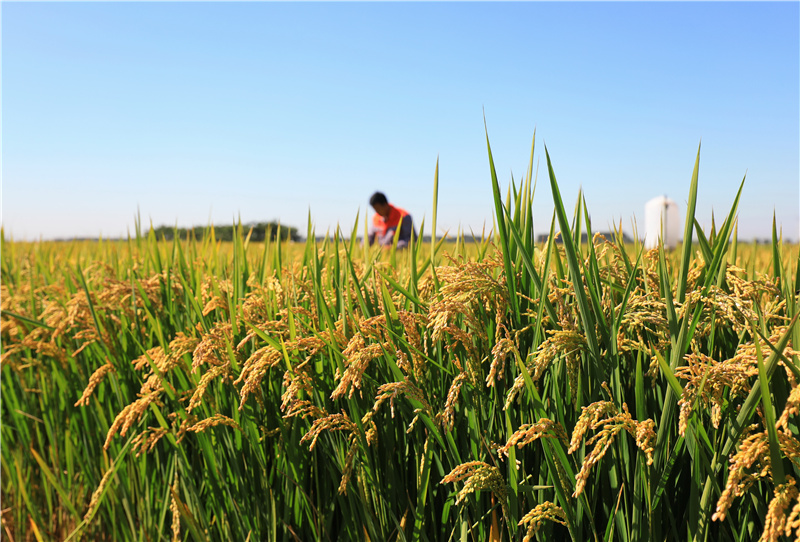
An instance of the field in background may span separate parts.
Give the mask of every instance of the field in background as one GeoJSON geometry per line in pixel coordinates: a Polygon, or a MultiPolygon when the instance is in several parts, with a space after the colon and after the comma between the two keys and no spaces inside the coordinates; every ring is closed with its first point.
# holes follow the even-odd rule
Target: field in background
{"type": "MultiPolygon", "coordinates": [[[[497,233],[491,242],[414,244],[406,252],[369,249],[356,241],[356,230],[324,241],[250,243],[245,230],[231,243],[162,241],[144,234],[126,242],[2,243],[2,529],[8,540],[613,540],[800,540],[800,442],[796,416],[800,407],[797,312],[800,287],[798,246],[738,244],[735,234],[736,193],[728,217],[708,232],[688,219],[683,236],[699,242],[668,253],[613,239],[576,243],[590,228],[582,197],[568,217],[548,158],[547,185],[557,207],[551,230],[571,231],[562,243],[536,244],[532,231],[532,172],[503,198],[492,166],[497,233]]],[[[688,197],[692,218],[697,194],[696,167],[688,197]]]]}

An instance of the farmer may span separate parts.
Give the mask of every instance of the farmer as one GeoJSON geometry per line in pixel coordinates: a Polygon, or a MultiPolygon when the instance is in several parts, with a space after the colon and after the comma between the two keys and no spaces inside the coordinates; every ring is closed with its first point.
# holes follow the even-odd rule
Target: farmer
{"type": "Polygon", "coordinates": [[[376,241],[380,246],[391,247],[394,240],[395,232],[399,229],[399,238],[397,244],[397,248],[406,248],[411,239],[411,235],[416,235],[413,226],[412,217],[408,212],[389,203],[385,195],[380,192],[376,192],[371,196],[369,201],[376,213],[373,217],[373,225],[369,233],[369,242],[371,246],[376,241]]]}

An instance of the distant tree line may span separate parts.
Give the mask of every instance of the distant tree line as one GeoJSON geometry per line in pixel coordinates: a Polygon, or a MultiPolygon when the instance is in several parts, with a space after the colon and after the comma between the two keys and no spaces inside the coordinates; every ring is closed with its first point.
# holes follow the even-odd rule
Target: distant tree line
{"type": "Polygon", "coordinates": [[[297,228],[284,226],[274,222],[260,222],[240,225],[208,226],[196,226],[192,228],[177,228],[173,226],[159,226],[152,229],[157,239],[174,240],[176,233],[182,241],[192,237],[197,240],[202,240],[205,235],[211,235],[212,228],[215,239],[221,241],[232,241],[237,230],[241,227],[242,237],[246,238],[250,233],[250,240],[256,242],[264,242],[268,237],[271,241],[276,239],[279,231],[282,240],[287,240],[297,241],[301,240],[297,228]]]}

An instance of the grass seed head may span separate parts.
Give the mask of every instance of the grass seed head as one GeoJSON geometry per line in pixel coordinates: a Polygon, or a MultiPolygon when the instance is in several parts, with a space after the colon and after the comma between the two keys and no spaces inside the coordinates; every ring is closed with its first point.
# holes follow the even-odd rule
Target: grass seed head
{"type": "Polygon", "coordinates": [[[313,450],[320,435],[326,431],[334,432],[339,431],[354,434],[357,432],[357,426],[349,417],[343,410],[341,414],[330,414],[324,417],[314,420],[310,429],[300,440],[301,444],[310,441],[309,450],[313,450]]]}
{"type": "Polygon", "coordinates": [[[281,410],[284,418],[290,418],[299,416],[303,419],[310,416],[315,419],[321,418],[329,415],[324,410],[315,405],[310,401],[303,397],[304,394],[311,398],[313,391],[312,378],[304,368],[297,367],[294,371],[285,371],[283,380],[284,392],[282,396],[281,410]]]}
{"type": "Polygon", "coordinates": [[[422,404],[422,408],[415,411],[415,416],[408,428],[407,433],[412,430],[418,418],[420,411],[424,411],[431,419],[436,419],[432,409],[423,391],[415,385],[406,377],[403,382],[393,382],[381,385],[378,390],[378,394],[375,402],[373,406],[373,411],[377,412],[381,405],[388,399],[390,403],[392,417],[394,417],[394,401],[401,394],[422,404]]]}
{"type": "Polygon", "coordinates": [[[103,447],[107,450],[114,436],[118,433],[122,436],[126,434],[128,430],[133,424],[138,422],[144,414],[153,403],[157,403],[162,390],[157,390],[141,397],[125,407],[115,418],[107,434],[106,440],[103,447]]]}
{"type": "Polygon", "coordinates": [[[249,395],[257,392],[260,388],[261,382],[269,369],[277,366],[283,359],[283,353],[272,346],[266,346],[254,352],[244,363],[239,377],[233,381],[234,385],[245,382],[240,391],[241,398],[239,410],[243,409],[249,395]]]}
{"type": "Polygon", "coordinates": [[[517,351],[517,347],[511,339],[507,337],[500,338],[491,351],[492,357],[489,374],[486,379],[486,385],[492,387],[495,385],[496,381],[501,381],[504,375],[506,359],[510,353],[517,351]]]}
{"type": "Polygon", "coordinates": [[[235,429],[241,431],[241,428],[237,422],[230,418],[221,414],[216,414],[208,418],[207,418],[196,423],[187,429],[187,431],[196,432],[200,432],[204,431],[208,428],[223,425],[234,428],[235,429]]]}
{"type": "Polygon", "coordinates": [[[204,334],[194,350],[192,366],[194,370],[198,369],[201,365],[206,364],[217,366],[224,365],[229,362],[225,358],[225,356],[219,354],[226,352],[228,346],[232,340],[232,327],[230,322],[218,321],[208,333],[204,334]]]}
{"type": "Polygon", "coordinates": [[[141,454],[151,452],[159,440],[169,432],[170,429],[158,427],[150,427],[135,437],[132,442],[133,449],[136,450],[136,455],[138,458],[141,454]]]}
{"type": "Polygon", "coordinates": [[[735,497],[744,495],[745,491],[758,479],[766,477],[769,472],[769,443],[766,430],[749,436],[742,441],[739,449],[730,459],[726,486],[718,500],[716,510],[712,517],[712,520],[724,521],[735,497]],[[757,471],[751,472],[753,465],[762,465],[757,471]]]}
{"type": "Polygon", "coordinates": [[[355,456],[358,450],[357,440],[353,439],[348,450],[345,460],[342,476],[338,490],[338,494],[347,495],[348,485],[354,471],[355,456]]]}
{"type": "Polygon", "coordinates": [[[220,366],[213,366],[203,374],[197,387],[194,392],[186,409],[186,413],[190,413],[201,404],[207,390],[211,383],[221,377],[228,375],[229,371],[229,365],[222,365],[220,366]]]}
{"type": "Polygon", "coordinates": [[[788,476],[785,482],[774,488],[774,496],[769,505],[766,517],[764,521],[764,529],[760,541],[767,542],[778,542],[785,533],[788,537],[787,530],[791,532],[791,528],[787,524],[787,510],[798,498],[798,491],[796,487],[794,478],[788,476]]]}
{"type": "Polygon", "coordinates": [[[349,341],[347,348],[341,353],[345,359],[345,369],[337,386],[331,395],[331,399],[337,400],[346,394],[350,399],[356,389],[361,389],[361,383],[364,373],[367,369],[371,361],[382,356],[387,348],[391,348],[388,343],[372,343],[368,345],[365,343],[364,338],[361,334],[357,334],[349,341]]]}
{"type": "Polygon", "coordinates": [[[104,491],[107,484],[109,483],[113,476],[115,471],[115,465],[112,461],[112,464],[104,474],[98,486],[92,494],[88,508],[83,518],[84,523],[87,525],[91,523],[98,508],[100,503],[100,498],[104,491]]]}
{"type": "Polygon", "coordinates": [[[514,446],[521,448],[541,438],[558,438],[562,443],[567,444],[567,435],[560,423],[542,417],[539,421],[534,424],[523,424],[518,430],[513,433],[506,444],[497,450],[500,453],[508,457],[508,451],[514,446]]]}
{"type": "Polygon", "coordinates": [[[452,431],[455,421],[455,408],[457,404],[460,393],[460,390],[465,381],[467,381],[467,376],[464,372],[457,374],[450,387],[447,396],[444,410],[442,416],[442,421],[443,425],[448,431],[452,431]]]}
{"type": "MultiPolygon", "coordinates": [[[[653,420],[648,419],[641,422],[634,420],[630,414],[626,402],[622,406],[622,413],[612,401],[600,401],[583,408],[582,412],[573,432],[568,453],[573,453],[578,449],[587,431],[594,430],[598,432],[585,443],[594,447],[584,460],[580,471],[576,476],[576,487],[573,497],[578,497],[583,490],[594,465],[598,463],[606,453],[616,437],[621,432],[625,431],[635,439],[637,447],[645,454],[647,464],[652,466],[654,446],[657,438],[654,430],[655,424],[653,420]]],[[[608,388],[604,381],[603,387],[608,388]]]]}
{"type": "Polygon", "coordinates": [[[180,486],[178,469],[176,467],[172,486],[171,489],[171,497],[170,508],[172,515],[171,529],[172,531],[172,542],[178,542],[181,540],[180,531],[181,533],[180,524],[180,511],[178,502],[180,486]]]}
{"type": "Polygon", "coordinates": [[[750,379],[759,373],[754,358],[738,356],[726,361],[719,362],[704,354],[688,354],[685,358],[687,364],[676,369],[675,376],[687,381],[678,403],[680,407],[679,424],[679,434],[683,436],[692,411],[702,408],[710,409],[712,423],[716,429],[720,425],[722,404],[730,397],[745,393],[750,379]]]}
{"type": "Polygon", "coordinates": [[[110,372],[116,371],[115,367],[109,362],[98,368],[90,377],[89,382],[82,395],[74,405],[75,407],[82,406],[88,406],[90,397],[96,388],[102,381],[106,375],[110,372]]]}
{"type": "Polygon", "coordinates": [[[498,468],[487,464],[481,461],[474,461],[459,465],[443,478],[441,483],[453,483],[466,480],[464,486],[459,492],[456,499],[456,504],[460,504],[465,499],[467,495],[476,491],[490,490],[501,504],[504,516],[507,516],[507,488],[504,480],[498,468]]]}
{"type": "Polygon", "coordinates": [[[518,527],[527,527],[523,542],[529,542],[534,539],[534,536],[547,521],[558,523],[562,525],[567,525],[567,521],[565,513],[562,508],[549,501],[545,501],[537,506],[526,514],[518,523],[518,527]]]}

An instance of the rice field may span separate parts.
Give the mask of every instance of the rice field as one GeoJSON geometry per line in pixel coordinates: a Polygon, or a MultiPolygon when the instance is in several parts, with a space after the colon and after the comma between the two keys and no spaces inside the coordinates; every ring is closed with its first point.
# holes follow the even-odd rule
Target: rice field
{"type": "MultiPolygon", "coordinates": [[[[357,238],[364,217],[322,241],[253,243],[243,229],[231,244],[212,239],[163,241],[140,229],[126,241],[20,243],[2,238],[2,531],[5,540],[101,540],[118,541],[221,540],[520,541],[709,541],[800,540],[800,473],[798,317],[798,246],[784,244],[775,229],[771,246],[738,243],[736,231],[737,194],[731,194],[731,212],[708,232],[694,222],[700,153],[687,189],[689,205],[683,239],[698,239],[671,252],[594,236],[582,196],[568,216],[546,149],[547,175],[537,183],[531,171],[503,193],[488,150],[495,205],[495,236],[470,242],[415,242],[405,251],[372,249],[357,238]],[[535,187],[556,204],[548,243],[537,244],[533,234],[532,200],[535,187]]],[[[435,233],[438,179],[434,176],[432,229],[435,233]]]]}

